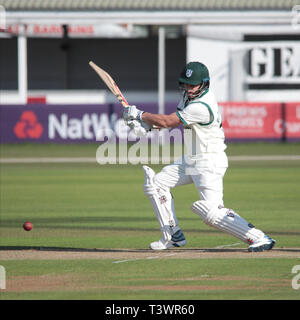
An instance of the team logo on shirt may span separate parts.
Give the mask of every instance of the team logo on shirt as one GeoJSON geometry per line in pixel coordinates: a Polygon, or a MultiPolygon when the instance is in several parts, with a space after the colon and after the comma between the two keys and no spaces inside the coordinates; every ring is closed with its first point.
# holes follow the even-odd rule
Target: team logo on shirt
{"type": "Polygon", "coordinates": [[[186,77],[189,77],[187,78],[191,77],[191,76],[193,72],[193,70],[189,69],[187,69],[186,72],[186,77]]]}

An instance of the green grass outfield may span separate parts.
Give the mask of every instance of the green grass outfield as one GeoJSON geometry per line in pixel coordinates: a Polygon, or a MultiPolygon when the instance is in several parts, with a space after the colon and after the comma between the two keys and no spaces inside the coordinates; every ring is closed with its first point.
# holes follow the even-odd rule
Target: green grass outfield
{"type": "MultiPolygon", "coordinates": [[[[6,269],[6,289],[0,289],[0,299],[184,299],[300,299],[300,290],[292,289],[293,266],[300,265],[300,160],[255,161],[231,161],[224,180],[224,206],[232,208],[250,222],[276,240],[278,253],[288,248],[299,254],[291,257],[276,256],[270,257],[260,253],[251,254],[244,252],[247,247],[240,240],[205,225],[199,217],[190,211],[189,206],[198,199],[197,189],[191,184],[172,190],[178,220],[188,242],[184,249],[173,249],[160,256],[148,250],[149,243],[160,238],[157,222],[149,201],[143,193],[143,172],[140,165],[100,165],[96,163],[1,163],[0,263],[6,269]],[[23,221],[30,221],[35,225],[31,232],[22,230],[23,221]],[[201,249],[212,249],[215,255],[206,258],[201,256],[201,249]],[[194,257],[181,257],[180,250],[186,253],[196,253],[194,257]],[[92,256],[101,254],[101,250],[111,256],[97,258],[92,256]],[[128,252],[126,258],[117,258],[117,254],[124,253],[125,248],[128,252]],[[239,253],[236,257],[231,256],[234,249],[239,253]],[[40,258],[35,257],[34,252],[41,254],[40,258]]],[[[97,145],[0,145],[0,159],[11,159],[49,157],[95,157],[97,145]]],[[[300,144],[251,143],[247,144],[228,144],[228,157],[243,155],[300,155],[300,144]]],[[[157,172],[163,165],[150,165],[157,172]]]]}

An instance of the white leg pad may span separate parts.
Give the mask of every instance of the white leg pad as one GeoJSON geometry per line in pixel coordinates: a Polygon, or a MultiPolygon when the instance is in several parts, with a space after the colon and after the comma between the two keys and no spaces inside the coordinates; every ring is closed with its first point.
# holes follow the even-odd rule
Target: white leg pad
{"type": "Polygon", "coordinates": [[[143,166],[144,172],[144,177],[145,181],[144,184],[144,191],[145,195],[149,198],[150,202],[158,220],[163,237],[163,240],[168,241],[170,240],[173,234],[181,229],[177,226],[178,222],[175,213],[174,201],[172,196],[168,188],[162,188],[155,184],[154,180],[155,172],[151,168],[147,166],[143,166]]]}
{"type": "Polygon", "coordinates": [[[208,201],[200,200],[201,201],[194,202],[191,208],[192,211],[200,216],[206,224],[207,224],[232,235],[247,243],[252,243],[264,237],[264,233],[260,230],[255,228],[252,224],[250,224],[244,219],[231,209],[224,208],[208,201]]]}

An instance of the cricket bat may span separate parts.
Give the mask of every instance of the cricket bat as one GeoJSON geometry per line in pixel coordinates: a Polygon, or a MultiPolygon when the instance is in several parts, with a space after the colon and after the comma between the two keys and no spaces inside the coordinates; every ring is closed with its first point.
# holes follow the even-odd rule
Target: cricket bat
{"type": "Polygon", "coordinates": [[[110,90],[116,97],[123,107],[127,107],[129,104],[123,95],[115,82],[109,74],[98,66],[92,61],[90,61],[89,64],[104,82],[110,90]]]}

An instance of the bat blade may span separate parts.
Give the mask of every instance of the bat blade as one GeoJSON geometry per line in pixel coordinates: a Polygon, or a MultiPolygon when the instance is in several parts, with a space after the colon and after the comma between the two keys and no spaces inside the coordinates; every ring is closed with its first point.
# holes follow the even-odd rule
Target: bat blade
{"type": "Polygon", "coordinates": [[[122,104],[123,107],[127,107],[129,105],[127,101],[116,84],[115,82],[109,74],[97,65],[92,61],[90,61],[89,64],[98,75],[103,81],[113,94],[117,97],[118,101],[122,104]]]}

